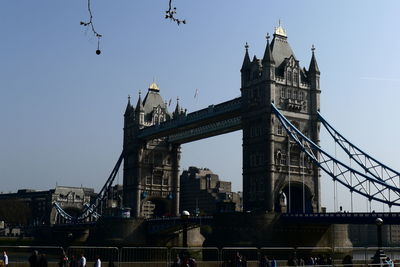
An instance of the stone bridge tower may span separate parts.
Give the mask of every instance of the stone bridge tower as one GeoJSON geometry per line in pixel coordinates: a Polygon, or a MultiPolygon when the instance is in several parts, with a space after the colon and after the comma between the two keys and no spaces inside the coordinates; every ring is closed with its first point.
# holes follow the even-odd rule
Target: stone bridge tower
{"type": "Polygon", "coordinates": [[[167,109],[167,103],[164,102],[159,92],[160,90],[156,83],[152,83],[149,87],[148,91],[143,101],[140,94],[135,108],[131,105],[129,97],[124,116],[124,139],[123,143],[124,155],[123,196],[124,207],[131,207],[131,215],[134,217],[149,217],[167,215],[178,215],[179,211],[179,172],[180,144],[169,144],[165,137],[156,139],[148,140],[139,137],[139,133],[140,129],[155,125],[180,115],[183,111],[179,107],[178,102],[175,112],[171,115],[167,109]]]}
{"type": "Polygon", "coordinates": [[[311,60],[308,70],[301,67],[288,42],[285,30],[279,25],[275,30],[271,44],[268,35],[266,48],[263,58],[259,60],[256,56],[250,61],[247,43],[241,74],[242,116],[243,142],[243,199],[244,211],[293,212],[318,212],[320,208],[320,176],[319,169],[308,161],[295,143],[289,139],[280,122],[272,112],[270,103],[274,103],[293,124],[316,143],[319,144],[319,124],[317,120],[317,113],[320,107],[319,99],[320,93],[319,79],[320,75],[313,48],[311,60]]]}

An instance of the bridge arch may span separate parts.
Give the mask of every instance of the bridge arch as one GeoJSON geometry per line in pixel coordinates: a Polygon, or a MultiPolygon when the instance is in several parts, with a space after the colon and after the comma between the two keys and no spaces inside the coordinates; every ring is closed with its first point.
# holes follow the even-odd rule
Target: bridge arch
{"type": "Polygon", "coordinates": [[[278,192],[275,197],[275,212],[300,213],[313,213],[313,207],[312,205],[313,201],[313,197],[311,189],[304,183],[295,181],[290,183],[286,182],[278,192]],[[290,195],[288,194],[290,190],[290,195]]]}

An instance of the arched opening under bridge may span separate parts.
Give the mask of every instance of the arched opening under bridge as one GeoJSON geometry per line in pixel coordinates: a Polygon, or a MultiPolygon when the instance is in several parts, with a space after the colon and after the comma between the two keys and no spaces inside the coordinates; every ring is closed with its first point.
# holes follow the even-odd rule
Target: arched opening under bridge
{"type": "Polygon", "coordinates": [[[309,189],[307,185],[303,185],[302,183],[296,182],[287,183],[276,197],[275,206],[277,212],[298,213],[313,213],[312,200],[312,196],[309,189]]]}

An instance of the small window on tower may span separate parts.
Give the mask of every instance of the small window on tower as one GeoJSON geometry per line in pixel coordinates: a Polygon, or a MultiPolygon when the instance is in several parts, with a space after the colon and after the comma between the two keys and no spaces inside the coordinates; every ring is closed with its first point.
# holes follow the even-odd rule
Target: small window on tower
{"type": "Polygon", "coordinates": [[[287,89],[283,88],[281,90],[281,98],[285,98],[286,96],[286,90],[287,89]]]}
{"type": "Polygon", "coordinates": [[[283,135],[283,128],[281,124],[278,124],[278,128],[277,133],[279,135],[283,135]]]}
{"type": "Polygon", "coordinates": [[[286,155],[281,154],[281,160],[280,164],[282,165],[286,165],[287,164],[286,155]]]}
{"type": "Polygon", "coordinates": [[[299,82],[299,77],[297,72],[295,72],[293,73],[294,77],[294,81],[297,85],[299,82]]]}
{"type": "Polygon", "coordinates": [[[293,90],[293,99],[297,99],[297,90],[293,90]]]}
{"type": "Polygon", "coordinates": [[[287,98],[290,98],[288,99],[292,98],[292,90],[290,89],[288,89],[287,96],[287,98]]]}
{"type": "Polygon", "coordinates": [[[151,176],[147,176],[146,179],[146,184],[150,185],[152,182],[151,176]]]}
{"type": "Polygon", "coordinates": [[[160,176],[156,175],[155,177],[154,175],[153,183],[159,185],[161,185],[162,179],[160,176]]]}
{"type": "Polygon", "coordinates": [[[292,72],[290,71],[288,71],[287,75],[287,79],[289,83],[292,82],[292,72]]]}
{"type": "Polygon", "coordinates": [[[300,92],[299,95],[299,100],[304,100],[304,92],[300,92]]]}
{"type": "Polygon", "coordinates": [[[163,178],[163,185],[168,185],[168,178],[163,178]]]}

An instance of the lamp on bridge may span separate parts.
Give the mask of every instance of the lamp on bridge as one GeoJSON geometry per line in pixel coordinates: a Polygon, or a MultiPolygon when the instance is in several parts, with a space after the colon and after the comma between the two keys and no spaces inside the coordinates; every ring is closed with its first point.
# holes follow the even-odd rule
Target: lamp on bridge
{"type": "Polygon", "coordinates": [[[380,264],[382,264],[386,258],[386,256],[383,249],[382,248],[382,231],[383,219],[381,218],[377,218],[375,221],[375,222],[377,226],[377,238],[378,248],[374,256],[373,257],[373,263],[380,264]]]}
{"type": "Polygon", "coordinates": [[[183,235],[182,233],[183,239],[183,247],[188,247],[188,241],[187,237],[188,227],[188,220],[190,216],[190,213],[188,211],[184,210],[181,214],[182,225],[183,229],[183,235]]]}

